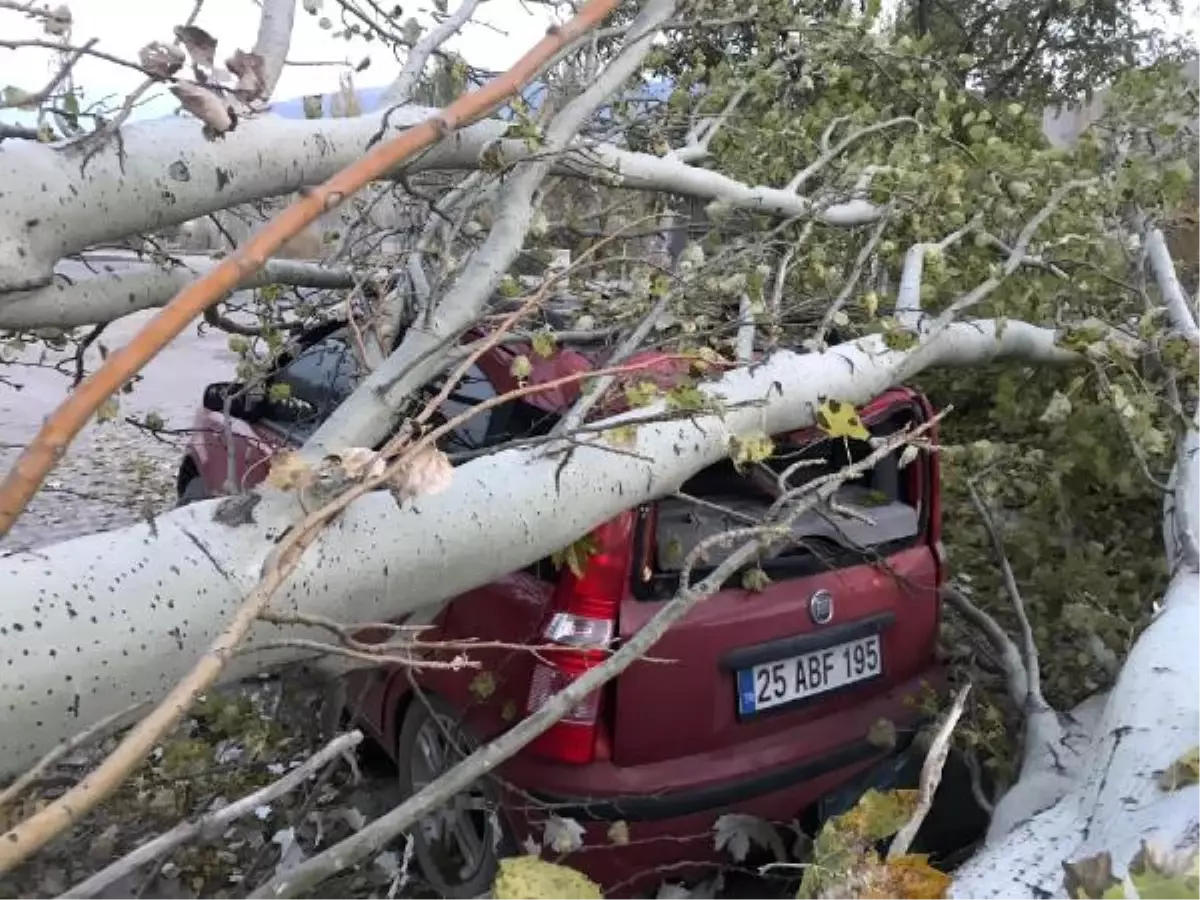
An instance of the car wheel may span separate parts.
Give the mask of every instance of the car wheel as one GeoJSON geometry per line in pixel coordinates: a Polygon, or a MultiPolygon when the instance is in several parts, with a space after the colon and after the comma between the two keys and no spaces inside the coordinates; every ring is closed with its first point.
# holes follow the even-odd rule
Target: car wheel
{"type": "Polygon", "coordinates": [[[176,507],[182,507],[202,500],[211,499],[202,478],[198,476],[194,476],[187,482],[176,503],[176,507]]]}
{"type": "MultiPolygon", "coordinates": [[[[490,781],[478,782],[415,824],[411,832],[414,853],[423,877],[440,897],[467,898],[482,896],[490,891],[498,869],[499,852],[504,838],[496,801],[496,790],[490,781]]],[[[397,761],[401,791],[405,798],[412,796],[453,767],[479,745],[449,705],[437,698],[427,694],[413,697],[405,712],[397,743],[397,761]]]]}

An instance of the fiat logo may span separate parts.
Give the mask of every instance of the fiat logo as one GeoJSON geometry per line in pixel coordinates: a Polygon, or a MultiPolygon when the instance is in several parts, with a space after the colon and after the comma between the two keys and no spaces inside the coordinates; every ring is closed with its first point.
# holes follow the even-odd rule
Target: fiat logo
{"type": "Polygon", "coordinates": [[[819,590],[810,597],[809,606],[810,614],[814,622],[819,625],[826,625],[832,620],[834,612],[834,603],[832,594],[825,590],[819,590]]]}

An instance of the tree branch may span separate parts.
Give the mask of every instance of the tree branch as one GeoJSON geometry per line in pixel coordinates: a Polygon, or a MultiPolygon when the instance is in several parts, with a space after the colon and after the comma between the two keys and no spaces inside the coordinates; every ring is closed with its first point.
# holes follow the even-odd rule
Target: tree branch
{"type": "Polygon", "coordinates": [[[530,162],[505,182],[494,205],[499,211],[486,240],[462,268],[430,319],[428,329],[410,328],[399,348],[356,389],[312,435],[301,452],[312,461],[328,455],[332,448],[347,446],[375,446],[395,428],[403,402],[442,368],[445,354],[437,352],[475,321],[523,245],[532,214],[534,193],[551,169],[551,158],[567,147],[593,112],[640,68],[659,26],[674,13],[675,0],[649,0],[629,27],[629,36],[618,57],[577,97],[553,118],[544,135],[544,152],[550,157],[530,162]]]}
{"type": "Polygon", "coordinates": [[[257,37],[253,52],[263,58],[263,88],[261,94],[263,100],[272,96],[284,68],[292,34],[297,0],[263,0],[257,37]]]}
{"type": "Polygon", "coordinates": [[[942,770],[949,753],[954,729],[965,708],[971,685],[967,683],[959,690],[949,710],[944,717],[935,734],[923,764],[919,782],[919,795],[917,807],[910,818],[894,837],[888,851],[887,858],[893,860],[908,853],[913,841],[930,810],[941,779],[942,770]]]}
{"type": "Polygon", "coordinates": [[[481,0],[463,0],[453,13],[446,17],[435,27],[422,36],[409,51],[405,64],[400,74],[381,96],[379,102],[381,107],[395,106],[408,102],[424,71],[430,57],[449,39],[458,33],[474,13],[481,0]]]}
{"type": "Polygon", "coordinates": [[[114,883],[183,844],[201,841],[217,836],[234,822],[299,787],[322,768],[351,752],[363,739],[361,731],[352,731],[335,738],[297,767],[275,781],[252,793],[195,819],[181,823],[167,832],[145,843],[62,894],[64,898],[92,898],[114,883]]]}
{"type": "MultiPolygon", "coordinates": [[[[393,137],[437,116],[438,110],[408,107],[373,116],[298,121],[274,116],[244,119],[216,145],[204,138],[195,120],[172,118],[130,124],[121,130],[122,151],[112,140],[99,149],[25,142],[0,144],[0,181],[11,186],[6,195],[12,201],[0,209],[0,306],[8,292],[32,290],[49,284],[56,261],[97,244],[170,227],[223,209],[271,196],[287,194],[324,181],[359,158],[384,137],[393,137]],[[28,230],[24,224],[32,219],[55,222],[57,227],[28,230]],[[87,153],[93,154],[84,174],[80,172],[79,161],[87,153]],[[288,155],[270,152],[279,145],[292,148],[288,155]],[[155,186],[167,179],[169,199],[155,186]],[[66,207],[78,211],[72,216],[61,216],[66,207]]],[[[580,143],[551,159],[551,173],[630,189],[677,194],[789,218],[814,217],[827,224],[843,227],[874,223],[880,211],[866,200],[820,203],[784,190],[750,186],[717,172],[695,168],[675,159],[632,152],[601,143],[580,143]]],[[[532,152],[523,140],[502,138],[508,123],[487,118],[465,128],[404,166],[404,172],[478,169],[484,150],[495,149],[507,164],[546,157],[545,148],[532,152]]],[[[380,177],[396,177],[394,168],[380,177]]]]}
{"type": "MultiPolygon", "coordinates": [[[[219,262],[203,257],[176,257],[178,264],[168,269],[147,264],[139,271],[109,271],[71,282],[59,282],[36,291],[11,295],[10,301],[0,305],[0,329],[17,331],[44,328],[67,329],[110,322],[138,311],[163,306],[179,292],[216,267],[219,262]]],[[[355,285],[355,274],[349,269],[328,268],[316,263],[272,258],[262,268],[243,279],[236,289],[247,290],[273,284],[322,289],[348,289],[355,285]]]]}

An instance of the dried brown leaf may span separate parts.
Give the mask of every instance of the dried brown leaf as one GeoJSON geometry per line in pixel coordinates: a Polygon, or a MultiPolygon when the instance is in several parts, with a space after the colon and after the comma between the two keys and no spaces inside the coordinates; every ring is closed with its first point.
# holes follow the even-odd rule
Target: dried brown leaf
{"type": "Polygon", "coordinates": [[[261,55],[254,53],[247,53],[238,49],[225,63],[226,67],[238,78],[234,91],[245,100],[265,99],[266,93],[266,80],[264,72],[264,61],[261,55]]]}
{"type": "Polygon", "coordinates": [[[186,61],[186,57],[182,50],[175,46],[156,41],[143,47],[139,52],[139,61],[142,68],[152,75],[159,78],[169,78],[179,71],[186,61]]]}
{"type": "Polygon", "coordinates": [[[73,22],[72,12],[65,4],[60,4],[52,10],[49,10],[43,19],[43,29],[46,34],[53,36],[62,36],[68,33],[73,22]]]}
{"type": "Polygon", "coordinates": [[[283,491],[296,490],[302,490],[312,485],[316,478],[316,474],[311,467],[294,452],[286,452],[274,458],[271,462],[270,470],[266,480],[271,486],[283,491]]]}
{"type": "Polygon", "coordinates": [[[357,480],[367,477],[375,477],[382,474],[386,467],[386,462],[379,453],[371,449],[362,447],[353,447],[327,459],[337,464],[348,478],[357,480]]]}
{"type": "Polygon", "coordinates": [[[630,843],[630,830],[628,824],[622,819],[612,823],[607,832],[607,838],[613,844],[622,846],[630,843]]]}
{"type": "Polygon", "coordinates": [[[236,117],[224,100],[215,93],[198,85],[182,82],[172,86],[170,90],[179,100],[184,109],[202,121],[206,127],[206,134],[210,137],[228,132],[236,126],[236,117]]]}
{"type": "Polygon", "coordinates": [[[177,26],[174,30],[176,37],[182,42],[190,57],[194,66],[211,69],[215,66],[215,55],[218,41],[203,29],[193,25],[177,26]]]}
{"type": "Polygon", "coordinates": [[[1066,861],[1062,862],[1066,890],[1070,897],[1085,898],[1100,898],[1111,888],[1120,883],[1113,873],[1111,854],[1105,851],[1095,855],[1074,861],[1066,861]]]}
{"type": "Polygon", "coordinates": [[[390,480],[402,500],[443,491],[451,484],[453,476],[453,467],[444,453],[435,447],[427,446],[417,451],[413,458],[390,480]]]}

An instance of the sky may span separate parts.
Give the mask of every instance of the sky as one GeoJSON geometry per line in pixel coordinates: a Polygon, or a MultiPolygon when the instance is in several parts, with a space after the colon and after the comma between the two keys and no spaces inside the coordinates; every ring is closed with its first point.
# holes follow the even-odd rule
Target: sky
{"type": "MultiPolygon", "coordinates": [[[[193,0],[66,0],[73,17],[73,41],[76,45],[94,37],[100,39],[95,48],[125,59],[136,60],[139,49],[152,41],[172,42],[174,27],[184,22],[191,11],[193,0]]],[[[468,26],[459,37],[446,44],[479,67],[503,71],[544,35],[549,18],[543,7],[529,7],[517,0],[484,0],[476,16],[482,24],[468,26]]],[[[288,60],[301,62],[328,61],[356,64],[369,55],[372,65],[354,78],[357,86],[387,85],[400,71],[400,63],[378,42],[334,40],[330,35],[341,25],[335,0],[307,0],[323,6],[315,16],[298,9],[288,60]],[[319,26],[320,16],[328,16],[336,26],[328,32],[319,26]]],[[[236,48],[251,50],[257,33],[259,10],[256,0],[205,0],[195,23],[217,38],[219,61],[236,48]]],[[[55,71],[51,53],[24,49],[17,51],[0,49],[0,89],[11,83],[30,91],[39,89],[55,71]]],[[[124,96],[140,83],[140,73],[86,56],[76,67],[77,81],[91,99],[109,95],[124,96]]],[[[281,99],[336,91],[342,65],[286,67],[274,96],[281,99]]],[[[7,39],[44,38],[40,26],[14,13],[0,10],[0,35],[7,39]]],[[[159,98],[138,110],[138,118],[169,114],[178,104],[164,88],[154,91],[159,98]]],[[[401,0],[405,19],[410,15],[427,24],[429,3],[401,0]]]]}
{"type": "MultiPolygon", "coordinates": [[[[274,95],[277,100],[337,91],[339,72],[369,56],[371,67],[354,76],[356,87],[387,85],[398,73],[401,65],[377,42],[335,40],[318,24],[322,15],[339,24],[336,0],[305,0],[298,12],[289,59],[298,62],[331,61],[336,65],[287,66],[274,95]],[[319,7],[316,15],[305,13],[304,7],[319,7]]],[[[135,59],[140,48],[153,41],[171,42],[174,27],[184,21],[192,9],[192,0],[66,0],[74,16],[73,40],[76,45],[94,37],[100,39],[96,48],[125,59],[135,59]]],[[[484,0],[477,15],[483,24],[472,24],[446,46],[460,52],[477,67],[504,70],[543,35],[549,18],[543,6],[530,7],[519,0],[484,0]]],[[[218,39],[218,60],[237,48],[249,50],[255,41],[258,19],[257,0],[205,0],[195,23],[218,39]]],[[[122,98],[142,81],[140,73],[86,56],[76,67],[77,82],[86,92],[86,99],[122,98]]],[[[50,51],[0,50],[0,89],[11,82],[26,90],[38,90],[56,69],[50,51]]],[[[0,35],[8,39],[44,37],[39,25],[12,12],[0,10],[0,35]]],[[[163,88],[154,89],[151,100],[136,111],[137,119],[169,115],[178,107],[174,98],[163,88]]],[[[1172,30],[1188,30],[1200,16],[1200,0],[1184,0],[1184,15],[1176,22],[1162,23],[1172,30]]],[[[428,0],[399,0],[407,16],[429,23],[428,0]]],[[[15,121],[12,111],[5,112],[5,121],[15,121]]],[[[884,0],[885,11],[896,1],[884,0]]],[[[29,121],[29,115],[16,117],[16,121],[29,121]]]]}

